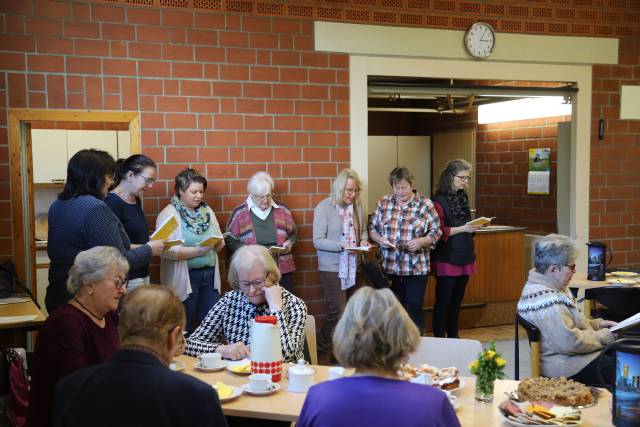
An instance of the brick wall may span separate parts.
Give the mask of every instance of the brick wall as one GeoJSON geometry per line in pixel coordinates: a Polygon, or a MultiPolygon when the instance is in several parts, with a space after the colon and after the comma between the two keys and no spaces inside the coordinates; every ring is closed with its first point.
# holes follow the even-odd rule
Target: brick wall
{"type": "Polygon", "coordinates": [[[546,118],[478,125],[476,137],[476,207],[480,216],[497,216],[496,223],[528,227],[528,233],[537,234],[545,234],[557,232],[556,208],[557,158],[557,122],[570,121],[570,117],[559,116],[546,118]],[[527,195],[528,153],[529,148],[551,148],[551,174],[549,195],[527,195]]]}
{"type": "Polygon", "coordinates": [[[145,199],[145,209],[152,217],[166,204],[174,174],[188,164],[203,171],[210,181],[207,199],[224,223],[230,210],[244,198],[247,176],[264,168],[274,176],[280,198],[293,208],[300,230],[300,242],[295,249],[299,290],[315,314],[321,310],[311,238],[312,209],[329,189],[330,178],[349,162],[348,56],[313,51],[313,20],[462,29],[477,19],[487,20],[500,32],[621,37],[620,65],[594,67],[594,130],[599,116],[607,117],[607,136],[604,142],[592,141],[592,232],[626,254],[615,258],[621,262],[638,262],[640,250],[639,181],[634,167],[640,159],[638,122],[617,120],[620,84],[640,83],[640,5],[637,0],[540,0],[531,5],[520,1],[484,2],[433,0],[252,1],[248,0],[113,0],[98,2],[61,0],[0,0],[0,256],[7,258],[12,254],[7,136],[7,109],[14,108],[140,110],[142,150],[159,162],[161,180],[145,199]],[[612,224],[612,212],[619,223],[612,224]]]}

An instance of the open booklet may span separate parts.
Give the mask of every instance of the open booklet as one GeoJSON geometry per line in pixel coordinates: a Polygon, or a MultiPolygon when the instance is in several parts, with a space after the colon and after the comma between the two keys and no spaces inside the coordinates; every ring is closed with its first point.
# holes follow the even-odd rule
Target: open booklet
{"type": "Polygon", "coordinates": [[[161,224],[151,235],[149,240],[165,240],[176,230],[178,226],[178,222],[174,216],[171,216],[161,224]]]}
{"type": "Polygon", "coordinates": [[[620,322],[615,326],[610,329],[613,332],[635,326],[639,324],[640,324],[640,312],[620,322]]]}
{"type": "Polygon", "coordinates": [[[477,225],[482,226],[491,223],[491,221],[496,218],[494,217],[481,217],[470,221],[465,224],[466,225],[477,225]]]}
{"type": "MultiPolygon", "coordinates": [[[[287,250],[287,248],[283,246],[272,246],[268,248],[268,251],[272,254],[278,254],[282,253],[287,250]]],[[[293,245],[293,244],[294,243],[290,244],[293,245]]]]}
{"type": "Polygon", "coordinates": [[[353,252],[369,252],[369,251],[371,248],[371,246],[360,246],[358,247],[354,247],[346,248],[345,250],[353,252]]]}

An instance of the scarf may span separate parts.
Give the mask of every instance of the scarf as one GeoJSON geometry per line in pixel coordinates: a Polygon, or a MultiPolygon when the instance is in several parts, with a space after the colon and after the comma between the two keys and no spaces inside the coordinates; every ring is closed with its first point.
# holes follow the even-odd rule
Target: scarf
{"type": "Polygon", "coordinates": [[[210,215],[206,204],[204,201],[193,211],[187,208],[177,196],[173,196],[170,201],[179,214],[187,229],[193,233],[198,235],[207,231],[211,223],[210,215]]]}
{"type": "Polygon", "coordinates": [[[447,193],[447,200],[451,210],[453,216],[458,219],[465,221],[470,218],[470,211],[468,197],[465,191],[461,189],[454,193],[447,193]]]}
{"type": "MultiPolygon", "coordinates": [[[[339,268],[339,277],[341,281],[341,289],[345,290],[355,285],[357,264],[357,254],[344,250],[340,253],[339,268]]],[[[343,223],[341,241],[349,247],[353,247],[357,246],[355,229],[353,223],[353,205],[349,205],[345,207],[336,206],[337,213],[342,219],[343,223]]]]}

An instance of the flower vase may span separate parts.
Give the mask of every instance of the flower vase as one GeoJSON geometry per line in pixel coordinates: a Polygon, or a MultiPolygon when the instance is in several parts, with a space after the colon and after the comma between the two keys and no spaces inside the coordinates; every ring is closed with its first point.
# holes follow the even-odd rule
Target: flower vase
{"type": "Polygon", "coordinates": [[[494,386],[495,382],[495,378],[489,378],[478,376],[476,377],[475,394],[475,400],[482,402],[489,403],[493,401],[494,386]]]}

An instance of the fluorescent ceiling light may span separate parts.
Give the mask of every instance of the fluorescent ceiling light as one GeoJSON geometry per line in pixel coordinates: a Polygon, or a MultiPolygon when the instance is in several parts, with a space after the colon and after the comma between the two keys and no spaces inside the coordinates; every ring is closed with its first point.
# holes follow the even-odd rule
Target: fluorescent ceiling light
{"type": "Polygon", "coordinates": [[[569,103],[565,103],[564,97],[539,97],[537,98],[528,98],[483,105],[478,106],[478,124],[484,124],[548,117],[571,115],[573,106],[569,103]]]}

